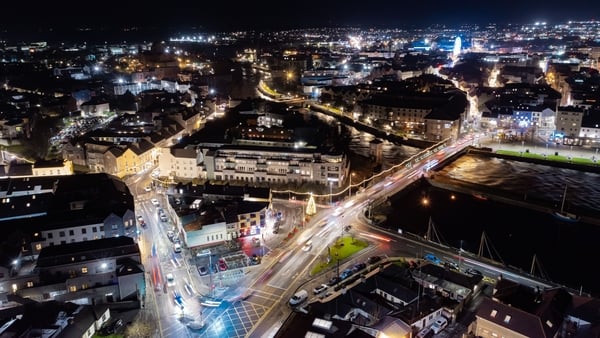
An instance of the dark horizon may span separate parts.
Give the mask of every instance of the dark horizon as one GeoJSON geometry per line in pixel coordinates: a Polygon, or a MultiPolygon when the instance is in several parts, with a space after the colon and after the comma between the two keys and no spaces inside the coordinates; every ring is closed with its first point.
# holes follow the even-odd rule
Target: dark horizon
{"type": "Polygon", "coordinates": [[[322,2],[313,6],[308,3],[275,7],[271,4],[218,2],[203,5],[199,3],[171,7],[113,2],[109,0],[101,4],[85,5],[60,1],[32,5],[28,2],[18,2],[10,5],[15,7],[0,17],[0,38],[28,36],[33,37],[58,36],[76,31],[116,33],[131,33],[139,29],[157,32],[166,31],[165,35],[194,30],[206,32],[221,32],[249,30],[261,31],[337,27],[382,28],[425,28],[432,25],[444,25],[454,29],[462,25],[511,24],[529,24],[537,21],[551,24],[578,21],[594,20],[594,14],[600,13],[600,3],[578,0],[566,3],[553,0],[544,1],[542,5],[532,2],[509,0],[502,2],[493,2],[466,0],[458,3],[427,0],[411,3],[389,3],[378,1],[360,4],[337,1],[322,2]],[[135,30],[126,32],[123,28],[132,28],[135,30]]]}

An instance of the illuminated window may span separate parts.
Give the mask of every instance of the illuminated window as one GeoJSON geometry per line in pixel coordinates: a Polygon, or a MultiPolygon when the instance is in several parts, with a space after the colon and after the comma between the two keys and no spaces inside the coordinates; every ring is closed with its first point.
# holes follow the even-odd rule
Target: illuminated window
{"type": "Polygon", "coordinates": [[[41,243],[37,243],[35,246],[36,251],[40,251],[42,249],[42,245],[41,243]]]}
{"type": "Polygon", "coordinates": [[[493,318],[497,315],[497,310],[492,310],[491,315],[492,319],[493,318]]]}
{"type": "Polygon", "coordinates": [[[33,287],[34,285],[32,281],[28,281],[26,284],[27,287],[33,287]]]}
{"type": "Polygon", "coordinates": [[[506,323],[509,323],[511,319],[511,316],[510,315],[506,315],[504,319],[505,324],[506,323]]]}
{"type": "Polygon", "coordinates": [[[88,268],[86,267],[82,267],[81,272],[84,273],[88,273],[88,268]]]}
{"type": "Polygon", "coordinates": [[[70,286],[69,289],[70,292],[75,292],[77,291],[77,287],[75,286],[70,286]]]}

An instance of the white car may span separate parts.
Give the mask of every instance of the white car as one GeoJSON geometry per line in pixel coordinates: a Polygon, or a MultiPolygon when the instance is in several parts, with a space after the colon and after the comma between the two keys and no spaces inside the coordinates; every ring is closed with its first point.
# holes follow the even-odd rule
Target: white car
{"type": "Polygon", "coordinates": [[[195,321],[190,321],[186,323],[186,325],[189,329],[194,330],[199,330],[203,328],[204,326],[205,325],[201,322],[195,321]]]}
{"type": "Polygon", "coordinates": [[[174,243],[173,248],[174,252],[176,253],[180,253],[182,252],[182,248],[180,244],[178,243],[174,243]]]}
{"type": "Polygon", "coordinates": [[[156,198],[152,198],[151,201],[152,204],[157,207],[161,204],[159,202],[156,198]]]}
{"type": "Polygon", "coordinates": [[[150,192],[152,190],[150,186],[146,186],[144,189],[146,192],[150,192]]]}
{"type": "Polygon", "coordinates": [[[445,328],[448,324],[447,319],[441,316],[436,319],[436,321],[432,324],[431,328],[435,335],[436,334],[437,334],[445,328]]]}
{"type": "Polygon", "coordinates": [[[168,273],[166,276],[167,285],[170,287],[174,286],[175,284],[174,275],[172,273],[168,273]]]}
{"type": "Polygon", "coordinates": [[[302,249],[302,250],[306,252],[311,250],[312,246],[312,241],[310,240],[307,242],[306,242],[302,249]]]}
{"type": "Polygon", "coordinates": [[[321,284],[321,285],[316,287],[313,289],[313,293],[316,295],[324,291],[329,288],[329,286],[325,284],[321,284]]]}

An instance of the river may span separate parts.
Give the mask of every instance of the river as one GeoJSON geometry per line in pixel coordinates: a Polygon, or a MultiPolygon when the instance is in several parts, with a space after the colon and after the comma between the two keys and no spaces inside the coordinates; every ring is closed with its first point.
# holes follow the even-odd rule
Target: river
{"type": "MultiPolygon", "coordinates": [[[[593,249],[600,237],[600,226],[582,223],[566,223],[558,220],[551,215],[490,200],[482,200],[470,195],[460,194],[433,187],[425,183],[415,188],[401,193],[391,199],[391,212],[383,226],[394,230],[398,229],[420,235],[426,235],[431,220],[439,242],[457,248],[461,247],[465,250],[475,254],[480,253],[482,234],[486,235],[487,243],[481,251],[481,255],[517,268],[530,273],[534,255],[538,259],[532,274],[598,296],[600,292],[600,277],[595,273],[593,249]],[[421,202],[425,196],[430,202],[425,206],[421,202]]],[[[596,201],[600,200],[600,174],[591,173],[490,157],[464,155],[438,171],[437,175],[442,175],[503,190],[554,200],[558,206],[566,183],[568,187],[569,204],[574,208],[583,208],[600,218],[600,210],[596,201]]]]}

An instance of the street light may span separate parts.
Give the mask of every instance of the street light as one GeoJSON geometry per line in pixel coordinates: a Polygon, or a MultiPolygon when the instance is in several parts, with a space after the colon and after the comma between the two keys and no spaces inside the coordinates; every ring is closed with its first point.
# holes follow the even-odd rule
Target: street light
{"type": "Polygon", "coordinates": [[[349,199],[351,197],[352,181],[352,177],[356,176],[355,175],[355,174],[353,171],[350,175],[349,180],[348,195],[349,199]]]}
{"type": "Polygon", "coordinates": [[[460,242],[459,253],[459,259],[458,264],[459,272],[461,268],[462,254],[463,250],[462,247],[463,241],[461,238],[460,242]]]}

